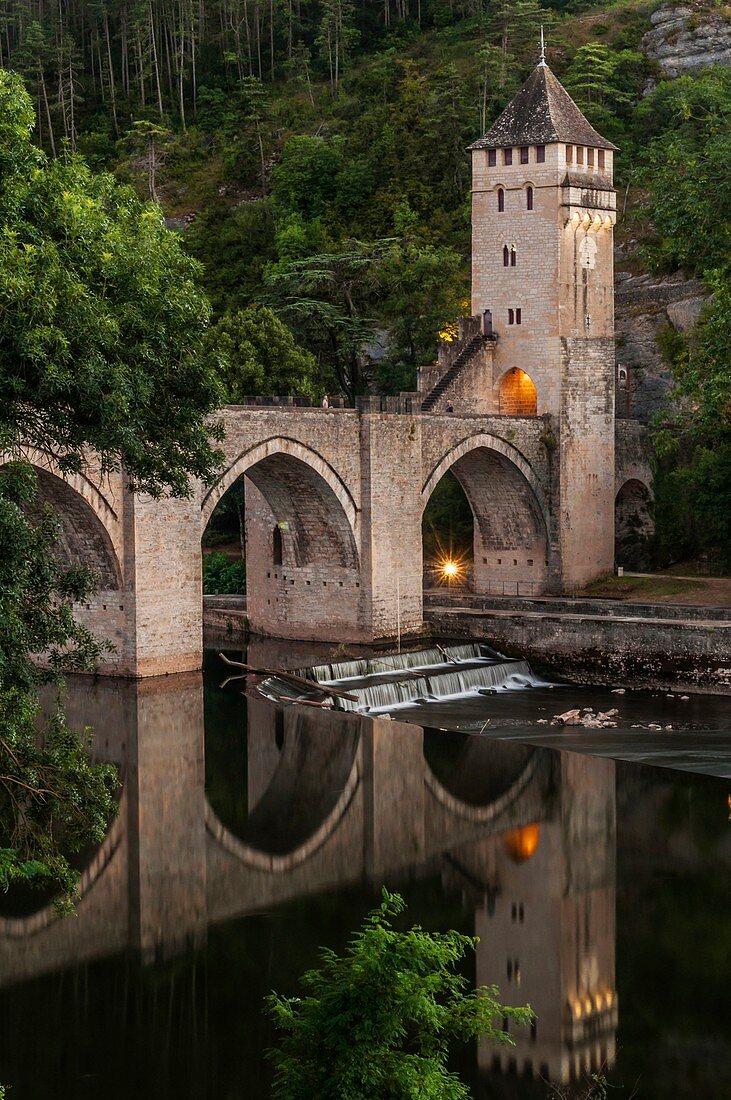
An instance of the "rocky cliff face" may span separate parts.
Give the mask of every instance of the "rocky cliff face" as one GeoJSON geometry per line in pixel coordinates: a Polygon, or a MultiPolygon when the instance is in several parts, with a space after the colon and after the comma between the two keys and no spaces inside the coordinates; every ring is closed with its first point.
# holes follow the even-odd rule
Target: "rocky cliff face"
{"type": "Polygon", "coordinates": [[[727,12],[710,9],[702,4],[690,6],[664,7],[653,13],[650,19],[652,26],[643,39],[643,48],[648,57],[658,63],[664,74],[673,77],[717,65],[731,66],[731,21],[727,12]]]}
{"type": "Polygon", "coordinates": [[[659,409],[668,407],[672,378],[669,366],[656,342],[659,332],[669,324],[678,331],[686,331],[696,322],[709,293],[700,280],[687,279],[683,272],[679,271],[670,276],[658,277],[647,274],[633,275],[619,272],[616,278],[615,319],[617,343],[618,382],[617,389],[617,415],[621,417],[633,416],[647,422],[659,409]]]}

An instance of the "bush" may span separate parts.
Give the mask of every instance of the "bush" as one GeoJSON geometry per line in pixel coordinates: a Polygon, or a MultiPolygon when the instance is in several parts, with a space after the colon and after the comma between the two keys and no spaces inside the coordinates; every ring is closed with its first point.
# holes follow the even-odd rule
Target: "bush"
{"type": "Polygon", "coordinates": [[[246,594],[246,575],[245,562],[241,560],[231,561],[225,554],[218,552],[212,552],[203,556],[203,590],[205,594],[246,594]]]}
{"type": "Polygon", "coordinates": [[[268,1009],[282,1035],[279,1047],[269,1053],[275,1067],[274,1096],[281,1100],[384,1100],[391,1097],[449,1100],[467,1100],[468,1091],[458,1077],[446,1068],[451,1041],[485,1039],[505,1045],[513,1042],[499,1026],[503,1019],[525,1026],[534,1018],[530,1008],[507,1008],[497,1001],[497,988],[485,987],[470,992],[467,979],[456,971],[477,940],[452,931],[441,934],[428,932],[417,926],[403,932],[393,928],[391,921],[405,910],[403,899],[384,890],[382,904],[368,915],[361,929],[354,934],[342,957],[328,949],[321,949],[321,968],[307,973],[301,980],[307,991],[305,998],[285,998],[273,993],[268,999],[268,1009]]]}

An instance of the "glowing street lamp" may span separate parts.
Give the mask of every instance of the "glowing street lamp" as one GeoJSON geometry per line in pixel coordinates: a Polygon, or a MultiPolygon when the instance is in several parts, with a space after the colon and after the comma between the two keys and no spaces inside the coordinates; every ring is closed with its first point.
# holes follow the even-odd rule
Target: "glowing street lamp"
{"type": "Polygon", "coordinates": [[[458,577],[461,570],[459,563],[450,559],[448,559],[442,563],[441,569],[443,578],[450,581],[458,577]]]}

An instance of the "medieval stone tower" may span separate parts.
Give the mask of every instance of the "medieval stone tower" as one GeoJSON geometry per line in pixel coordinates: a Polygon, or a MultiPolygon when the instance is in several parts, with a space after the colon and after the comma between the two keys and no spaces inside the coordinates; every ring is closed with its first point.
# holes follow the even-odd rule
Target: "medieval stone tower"
{"type": "Polygon", "coordinates": [[[513,416],[549,416],[559,470],[559,494],[556,537],[564,588],[579,585],[613,567],[615,472],[614,383],[613,230],[616,214],[613,168],[614,146],[595,131],[543,60],[486,135],[471,146],[473,168],[472,245],[472,315],[483,317],[483,332],[493,331],[497,338],[490,345],[492,393],[486,393],[481,411],[513,416]]]}

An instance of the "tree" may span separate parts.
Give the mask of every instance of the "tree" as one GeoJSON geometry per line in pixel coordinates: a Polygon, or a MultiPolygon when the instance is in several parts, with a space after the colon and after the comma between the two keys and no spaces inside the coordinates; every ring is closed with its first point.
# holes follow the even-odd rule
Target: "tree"
{"type": "Polygon", "coordinates": [[[316,41],[320,49],[321,55],[328,65],[331,91],[334,96],[338,93],[341,75],[346,59],[359,38],[359,33],[355,25],[355,6],[351,0],[323,0],[321,21],[316,41]]]}
{"type": "Polygon", "coordinates": [[[142,155],[144,159],[149,196],[154,202],[158,201],[156,186],[157,171],[165,162],[165,151],[172,138],[171,132],[164,127],[147,119],[141,119],[133,122],[130,130],[126,136],[125,143],[133,154],[142,155]]]}
{"type": "Polygon", "coordinates": [[[415,369],[419,364],[432,361],[436,351],[437,335],[450,320],[463,314],[466,291],[462,257],[452,249],[424,244],[414,233],[408,233],[403,240],[396,243],[383,259],[379,273],[383,284],[383,306],[381,314],[389,329],[389,359],[407,367],[408,376],[402,388],[415,388],[415,369]]]}
{"type": "Polygon", "coordinates": [[[341,956],[329,949],[321,949],[322,966],[305,974],[301,981],[307,992],[303,999],[272,994],[266,1004],[282,1036],[279,1045],[269,1053],[275,1068],[274,1096],[280,1100],[383,1100],[391,1097],[442,1100],[465,1100],[470,1093],[456,1075],[446,1068],[450,1045],[453,1041],[488,1040],[509,1045],[511,1038],[495,1023],[506,1018],[519,1025],[529,1024],[534,1015],[529,1008],[510,1008],[498,1003],[496,987],[484,987],[468,993],[468,980],[457,971],[462,960],[478,941],[453,931],[442,934],[427,932],[417,925],[402,933],[391,924],[406,908],[403,898],[384,889],[381,905],[370,913],[341,956]]]}
{"type": "Polygon", "coordinates": [[[226,313],[210,330],[210,341],[221,362],[220,375],[227,401],[234,404],[242,401],[246,395],[280,395],[316,397],[319,389],[317,364],[313,355],[297,345],[291,332],[272,310],[260,305],[233,313],[226,313]]]}
{"type": "Polygon", "coordinates": [[[375,337],[376,321],[364,312],[376,288],[378,264],[392,244],[389,239],[373,242],[347,241],[345,250],[337,253],[324,253],[271,266],[268,279],[278,297],[283,314],[291,320],[294,328],[317,354],[320,363],[332,362],[342,390],[352,401],[361,388],[361,359],[365,348],[375,337]]]}
{"type": "Polygon", "coordinates": [[[681,78],[670,88],[659,87],[653,98],[673,136],[654,140],[647,158],[646,182],[650,191],[650,209],[655,235],[647,249],[648,259],[662,270],[681,267],[702,276],[713,295],[695,327],[687,334],[674,334],[665,346],[676,379],[675,396],[681,400],[655,436],[655,475],[657,543],[661,561],[677,558],[679,549],[688,555],[701,550],[714,556],[723,567],[731,567],[731,261],[731,181],[727,167],[731,157],[731,74],[720,69],[695,80],[681,78]]]}
{"type": "Polygon", "coordinates": [[[190,477],[208,478],[217,465],[208,419],[222,398],[213,356],[207,349],[208,305],[194,284],[198,268],[164,226],[158,208],[141,204],[129,189],[120,188],[109,175],[93,176],[83,161],[73,155],[52,162],[30,142],[35,112],[18,76],[2,70],[0,80],[0,435],[0,640],[0,886],[19,879],[45,882],[66,894],[75,878],[68,858],[85,845],[98,842],[113,811],[114,778],[107,767],[88,764],[82,744],[59,713],[38,735],[39,708],[35,690],[44,677],[31,656],[46,651],[53,668],[90,667],[100,647],[73,619],[73,603],[88,594],[94,578],[84,571],[63,569],[53,556],[56,527],[53,516],[36,501],[34,473],[23,455],[28,447],[54,458],[63,471],[83,471],[87,452],[94,451],[104,470],[123,464],[131,486],[155,495],[190,492],[190,477]]]}

